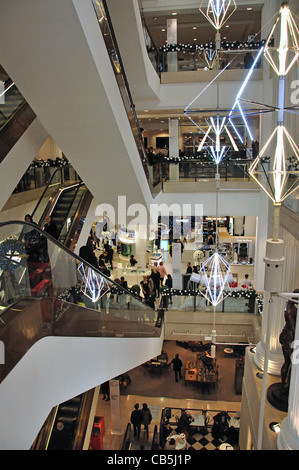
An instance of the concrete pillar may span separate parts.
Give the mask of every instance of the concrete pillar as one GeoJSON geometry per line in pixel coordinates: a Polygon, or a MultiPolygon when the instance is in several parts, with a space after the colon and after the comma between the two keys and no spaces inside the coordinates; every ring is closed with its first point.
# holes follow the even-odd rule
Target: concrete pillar
{"type": "Polygon", "coordinates": [[[275,295],[271,295],[282,291],[282,279],[284,260],[284,244],[283,240],[272,240],[267,240],[265,262],[265,278],[264,305],[261,340],[257,345],[254,359],[257,366],[262,370],[264,369],[264,361],[267,347],[269,348],[268,355],[269,353],[268,373],[272,375],[280,375],[280,371],[283,363],[283,357],[279,340],[279,336],[283,326],[283,318],[284,304],[283,300],[275,295]],[[268,325],[270,329],[269,331],[270,343],[267,345],[267,329],[268,325]],[[269,303],[270,297],[272,297],[271,303],[269,303]]]}
{"type": "MultiPolygon", "coordinates": [[[[172,19],[167,19],[167,42],[169,45],[173,44],[177,44],[177,19],[175,18],[170,18],[172,19]]],[[[168,52],[167,55],[167,71],[170,72],[177,72],[178,68],[177,56],[177,52],[168,52]]]]}
{"type": "MultiPolygon", "coordinates": [[[[172,157],[178,157],[179,155],[179,123],[178,119],[169,119],[169,156],[172,157]]],[[[169,165],[169,180],[172,181],[179,181],[179,164],[173,164],[169,165]]]]}

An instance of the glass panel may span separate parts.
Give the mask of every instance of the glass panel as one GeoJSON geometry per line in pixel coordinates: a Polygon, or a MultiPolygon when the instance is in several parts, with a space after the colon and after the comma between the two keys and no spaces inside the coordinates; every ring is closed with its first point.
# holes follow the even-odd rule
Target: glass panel
{"type": "Polygon", "coordinates": [[[2,129],[15,113],[20,107],[22,105],[26,102],[21,94],[13,82],[9,78],[4,85],[4,94],[1,98],[0,103],[0,130],[2,129]]]}
{"type": "MultiPolygon", "coordinates": [[[[204,296],[197,293],[194,296],[193,292],[176,294],[174,290],[167,293],[164,290],[161,307],[166,309],[168,311],[178,311],[207,312],[214,312],[214,306],[208,302],[204,296]]],[[[216,306],[215,312],[231,313],[235,312],[254,313],[256,295],[256,291],[250,291],[240,290],[232,293],[232,295],[226,298],[216,306]]]]}
{"type": "MultiPolygon", "coordinates": [[[[54,240],[50,238],[34,224],[11,222],[6,224],[0,224],[0,268],[1,290],[1,305],[2,309],[22,299],[30,297],[37,298],[51,297],[66,302],[82,306],[123,319],[136,322],[143,322],[154,325],[157,319],[157,312],[129,292],[119,286],[101,273],[90,264],[72,253],[54,240]]],[[[82,251],[82,255],[86,258],[87,254],[82,251]]]]}

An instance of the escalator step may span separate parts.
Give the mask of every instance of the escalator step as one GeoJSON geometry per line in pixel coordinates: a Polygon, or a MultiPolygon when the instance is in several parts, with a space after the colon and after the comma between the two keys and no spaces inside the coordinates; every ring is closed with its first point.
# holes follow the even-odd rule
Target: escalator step
{"type": "Polygon", "coordinates": [[[59,411],[59,412],[66,413],[78,413],[79,407],[80,406],[76,406],[66,405],[64,406],[60,406],[59,411]]]}

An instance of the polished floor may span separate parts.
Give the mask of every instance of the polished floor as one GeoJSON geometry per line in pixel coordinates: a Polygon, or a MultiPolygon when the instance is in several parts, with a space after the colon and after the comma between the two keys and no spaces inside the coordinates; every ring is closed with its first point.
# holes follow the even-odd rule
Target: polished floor
{"type": "MultiPolygon", "coordinates": [[[[149,428],[149,436],[147,440],[143,429],[141,433],[140,440],[136,441],[132,440],[131,450],[143,449],[146,450],[150,449],[155,425],[159,428],[162,409],[166,407],[204,410],[225,411],[239,414],[241,410],[241,400],[240,395],[237,395],[230,391],[230,395],[219,393],[214,396],[206,395],[199,395],[199,399],[189,398],[187,389],[183,399],[181,392],[177,397],[175,388],[171,381],[172,377],[169,380],[169,393],[165,396],[160,396],[159,389],[159,380],[153,378],[152,383],[147,382],[147,387],[152,389],[153,387],[157,388],[156,393],[151,393],[151,397],[145,392],[137,394],[131,392],[134,387],[129,387],[125,395],[120,395],[119,400],[119,408],[120,412],[118,416],[117,430],[115,430],[115,418],[112,419],[111,405],[111,401],[105,401],[100,393],[95,415],[104,417],[105,423],[105,432],[103,438],[103,450],[121,450],[125,432],[135,403],[147,403],[152,412],[153,419],[149,428]],[[219,399],[219,396],[230,396],[229,400],[219,399]]],[[[223,440],[216,440],[205,430],[190,437],[187,442],[187,450],[215,450],[227,442],[226,436],[223,440]]],[[[129,286],[140,283],[142,279],[142,273],[130,273],[126,268],[128,263],[120,256],[114,255],[114,268],[111,274],[111,278],[114,279],[124,274],[129,286]]],[[[236,269],[238,272],[239,278],[243,277],[247,272],[252,280],[254,265],[239,265],[236,269]]],[[[172,274],[172,260],[167,251],[162,251],[162,260],[168,273],[172,274]]],[[[182,257],[182,265],[181,272],[185,274],[188,260],[192,263],[192,251],[185,250],[182,257]]],[[[230,374],[234,374],[235,361],[229,359],[230,363],[227,364],[227,370],[230,374]]],[[[150,264],[150,254],[147,254],[147,264],[150,264]]],[[[96,255],[99,256],[101,250],[96,250],[96,255]]],[[[147,381],[152,379],[146,378],[147,381]]]]}
{"type": "MultiPolygon", "coordinates": [[[[159,428],[161,414],[162,408],[167,407],[218,411],[237,412],[241,411],[241,402],[228,402],[190,399],[182,399],[159,397],[151,397],[131,395],[120,396],[120,416],[122,433],[114,432],[112,424],[110,401],[102,400],[102,396],[100,394],[96,412],[96,416],[103,416],[105,421],[105,433],[103,439],[103,450],[120,450],[123,442],[124,435],[127,425],[130,421],[130,416],[136,402],[141,404],[146,402],[152,411],[153,419],[149,427],[149,438],[145,439],[145,434],[143,430],[141,432],[140,441],[133,441],[132,449],[139,449],[143,446],[145,451],[150,449],[155,425],[159,428]]],[[[210,434],[202,433],[197,433],[187,441],[187,450],[215,450],[228,439],[216,442],[210,434]]]]}

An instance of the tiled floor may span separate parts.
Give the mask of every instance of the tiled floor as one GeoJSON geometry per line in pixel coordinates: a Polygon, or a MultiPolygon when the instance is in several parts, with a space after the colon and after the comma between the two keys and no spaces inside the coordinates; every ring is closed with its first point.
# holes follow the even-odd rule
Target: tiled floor
{"type": "MultiPolygon", "coordinates": [[[[102,399],[102,395],[100,395],[96,412],[96,416],[103,416],[105,420],[105,434],[103,440],[103,444],[104,450],[120,450],[121,448],[125,431],[130,419],[131,412],[136,402],[141,404],[146,402],[153,411],[153,419],[149,429],[149,436],[148,440],[145,439],[144,430],[141,431],[140,441],[133,443],[132,449],[139,449],[142,445],[145,450],[150,449],[155,425],[159,427],[162,408],[167,407],[193,409],[199,409],[219,411],[232,411],[241,412],[241,402],[225,402],[188,399],[185,400],[173,398],[136,396],[134,395],[120,396],[120,406],[122,435],[119,435],[113,432],[112,426],[110,402],[102,399]]],[[[228,440],[221,441],[215,440],[210,434],[203,431],[189,438],[187,442],[187,450],[216,450],[221,444],[228,440]]]]}

